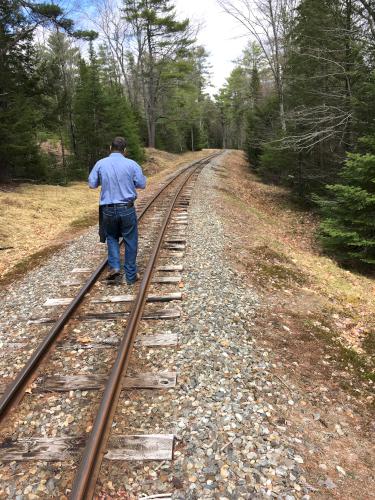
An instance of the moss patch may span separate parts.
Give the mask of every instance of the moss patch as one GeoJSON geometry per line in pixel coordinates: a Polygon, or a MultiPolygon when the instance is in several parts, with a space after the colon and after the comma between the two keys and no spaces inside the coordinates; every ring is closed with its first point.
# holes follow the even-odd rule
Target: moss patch
{"type": "MultiPolygon", "coordinates": [[[[307,319],[303,322],[303,327],[305,331],[324,341],[326,345],[330,348],[332,355],[341,366],[342,369],[346,370],[348,369],[355,373],[356,376],[365,381],[375,381],[375,366],[374,359],[365,355],[362,355],[353,349],[344,345],[340,337],[339,332],[332,330],[332,326],[329,321],[325,320],[323,316],[321,321],[317,321],[316,315],[314,319],[315,320],[307,319]]],[[[347,388],[347,383],[345,380],[345,388],[347,388]]]]}

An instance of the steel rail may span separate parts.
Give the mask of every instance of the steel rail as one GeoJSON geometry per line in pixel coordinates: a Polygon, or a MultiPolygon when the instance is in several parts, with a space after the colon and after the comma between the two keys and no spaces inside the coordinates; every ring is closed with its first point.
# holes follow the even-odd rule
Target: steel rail
{"type": "Polygon", "coordinates": [[[129,362],[139,322],[140,322],[146,300],[148,288],[163,239],[177,200],[186,184],[201,165],[197,165],[189,174],[175,194],[163,221],[159,235],[154,245],[137,295],[125,329],[118,353],[105,388],[99,409],[78,470],[73,483],[70,500],[88,500],[93,498],[101,464],[117,404],[122,388],[122,379],[127,369],[129,362]]]}
{"type": "MultiPolygon", "coordinates": [[[[93,272],[81,288],[75,298],[64,311],[50,330],[47,335],[32,354],[24,366],[9,385],[6,389],[0,401],[0,422],[4,419],[9,410],[17,401],[17,399],[22,397],[22,391],[31,379],[35,371],[49,351],[50,348],[79,305],[95,283],[107,264],[108,260],[106,257],[93,272]]],[[[139,222],[150,207],[172,182],[188,170],[205,161],[210,161],[210,159],[219,153],[215,153],[190,164],[167,181],[156,193],[150,201],[148,201],[138,217],[139,222]]]]}

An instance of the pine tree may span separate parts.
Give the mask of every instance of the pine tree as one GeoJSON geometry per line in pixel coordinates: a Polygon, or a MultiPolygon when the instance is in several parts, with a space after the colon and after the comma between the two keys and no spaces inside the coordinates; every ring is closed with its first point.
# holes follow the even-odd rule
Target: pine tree
{"type": "Polygon", "coordinates": [[[38,148],[36,131],[41,118],[38,105],[41,98],[41,88],[37,77],[35,47],[33,43],[33,34],[38,27],[47,25],[52,23],[64,29],[71,29],[73,23],[64,17],[62,11],[58,6],[46,3],[22,2],[18,0],[0,0],[0,178],[26,177],[39,178],[45,175],[38,148]]]}
{"type": "Polygon", "coordinates": [[[32,42],[32,32],[28,33],[24,27],[28,25],[27,20],[20,7],[16,2],[1,1],[0,31],[0,178],[26,177],[33,168],[39,169],[40,161],[36,144],[35,125],[38,120],[38,116],[35,104],[32,98],[32,76],[35,71],[35,60],[32,42]],[[15,41],[14,32],[18,29],[19,39],[15,41]]]}
{"type": "Polygon", "coordinates": [[[77,151],[77,170],[81,172],[80,176],[84,177],[91,169],[99,158],[105,155],[108,150],[109,144],[105,144],[106,130],[106,108],[105,97],[102,84],[99,75],[99,65],[91,42],[90,44],[90,63],[88,64],[82,59],[80,63],[80,72],[79,79],[74,100],[74,119],[76,131],[77,151]]]}
{"type": "Polygon", "coordinates": [[[180,21],[176,20],[175,8],[170,0],[124,0],[124,10],[126,19],[132,26],[135,39],[138,43],[137,64],[142,85],[142,93],[144,104],[144,111],[146,119],[148,136],[148,146],[155,147],[156,141],[156,132],[160,103],[164,93],[177,80],[172,76],[165,78],[170,71],[170,64],[181,56],[193,44],[188,34],[189,20],[180,21]]]}
{"type": "Polygon", "coordinates": [[[138,124],[127,100],[120,86],[112,86],[105,89],[105,101],[106,105],[105,109],[106,121],[106,144],[110,144],[112,139],[117,136],[125,137],[127,142],[127,156],[136,161],[141,163],[144,158],[144,152],[140,140],[138,124]]]}
{"type": "Polygon", "coordinates": [[[355,131],[353,125],[354,100],[358,89],[358,79],[362,64],[358,41],[358,29],[355,22],[354,0],[302,0],[296,11],[296,17],[289,33],[287,60],[285,72],[286,91],[285,96],[287,130],[275,147],[299,156],[298,165],[292,163],[279,175],[283,182],[291,186],[295,193],[299,194],[303,200],[308,200],[312,193],[322,193],[327,183],[335,182],[347,150],[352,150],[355,143],[355,131]]]}
{"type": "Polygon", "coordinates": [[[328,186],[328,198],[316,198],[324,219],[321,225],[321,238],[324,246],[328,252],[332,253],[340,260],[346,263],[359,263],[375,266],[375,137],[364,139],[370,152],[364,153],[349,153],[340,176],[342,183],[328,186]]]}

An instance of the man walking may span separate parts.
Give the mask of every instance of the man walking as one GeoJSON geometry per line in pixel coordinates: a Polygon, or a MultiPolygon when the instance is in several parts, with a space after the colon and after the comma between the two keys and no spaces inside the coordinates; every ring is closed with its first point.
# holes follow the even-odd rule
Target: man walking
{"type": "Polygon", "coordinates": [[[119,239],[122,235],[125,247],[124,279],[128,285],[134,284],[138,279],[136,262],[138,243],[138,231],[137,218],[134,206],[134,202],[137,197],[136,189],[144,189],[146,185],[146,179],[142,172],[141,168],[136,162],[125,157],[126,143],[125,139],[117,136],[112,142],[110,155],[96,163],[89,176],[89,187],[93,189],[101,185],[100,205],[102,210],[104,231],[107,240],[109,273],[106,278],[108,283],[117,283],[120,277],[121,271],[119,239]]]}

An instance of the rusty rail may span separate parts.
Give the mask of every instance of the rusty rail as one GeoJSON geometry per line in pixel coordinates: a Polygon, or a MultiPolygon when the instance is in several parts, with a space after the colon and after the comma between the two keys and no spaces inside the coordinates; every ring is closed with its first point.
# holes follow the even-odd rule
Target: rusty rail
{"type": "MultiPolygon", "coordinates": [[[[197,165],[183,182],[173,198],[162,224],[158,238],[154,245],[135,300],[118,352],[117,356],[106,385],[102,400],[77,473],[75,477],[70,498],[72,500],[88,500],[93,497],[99,472],[115,411],[122,387],[121,381],[127,369],[131,354],[137,330],[142,314],[147,296],[147,291],[162,242],[174,207],[179,196],[189,180],[201,165],[197,165]]],[[[208,159],[199,163],[204,165],[208,159]]]]}
{"type": "MultiPolygon", "coordinates": [[[[107,264],[107,258],[105,258],[93,272],[81,288],[75,298],[64,311],[53,326],[47,335],[30,357],[25,365],[6,389],[0,401],[0,422],[4,419],[11,407],[21,399],[25,388],[32,378],[37,368],[46,356],[58,336],[73,314],[81,303],[83,299],[95,283],[107,264]]],[[[191,168],[197,168],[196,165],[209,161],[218,154],[214,153],[189,165],[171,178],[166,184],[161,187],[153,197],[145,206],[138,217],[140,221],[145,213],[170,184],[181,175],[191,168]]]]}

